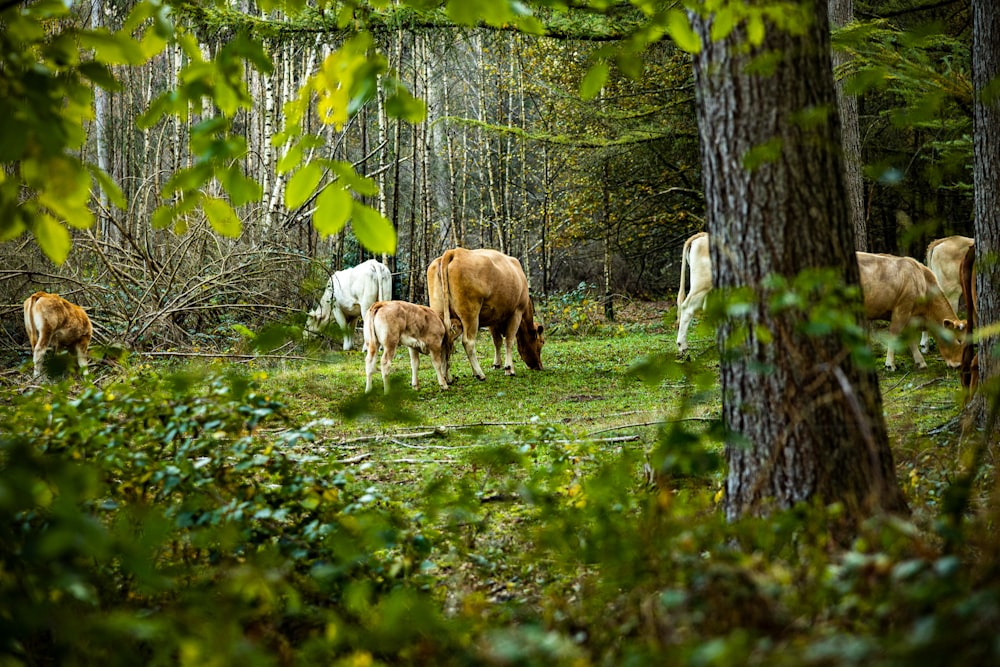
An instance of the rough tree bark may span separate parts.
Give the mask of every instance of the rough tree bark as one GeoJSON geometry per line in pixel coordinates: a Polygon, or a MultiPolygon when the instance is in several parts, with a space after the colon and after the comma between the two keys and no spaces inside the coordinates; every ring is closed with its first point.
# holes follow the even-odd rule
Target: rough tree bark
{"type": "MultiPolygon", "coordinates": [[[[837,79],[836,86],[837,105],[841,121],[842,145],[846,178],[845,182],[850,219],[855,232],[855,249],[859,251],[868,251],[868,231],[864,205],[864,190],[861,154],[858,98],[845,93],[843,82],[837,79]]],[[[853,0],[829,0],[830,21],[833,28],[840,28],[854,20],[853,0]]],[[[832,53],[834,69],[838,68],[847,61],[847,55],[835,49],[832,53]]]]}
{"type": "MultiPolygon", "coordinates": [[[[974,230],[976,242],[977,316],[980,330],[1000,320],[1000,295],[996,288],[1000,283],[1000,169],[1000,15],[993,0],[973,0],[973,81],[976,94],[974,106],[974,157],[973,172],[974,194],[974,230]]],[[[995,444],[1000,441],[1000,428],[996,421],[989,425],[986,419],[1000,394],[1000,359],[993,353],[1000,337],[992,335],[979,342],[980,389],[973,407],[979,415],[979,421],[990,429],[987,440],[995,444]]]]}
{"type": "Polygon", "coordinates": [[[826,2],[802,2],[803,30],[795,36],[768,23],[762,45],[746,50],[745,32],[739,29],[717,43],[710,40],[711,18],[692,17],[702,43],[695,59],[698,116],[714,283],[724,292],[749,287],[759,297],[739,320],[727,319],[718,329],[724,419],[731,433],[725,449],[729,467],[725,505],[729,520],[790,507],[801,501],[842,502],[849,525],[872,512],[906,510],[906,502],[896,481],[875,370],[858,367],[837,335],[808,335],[801,327],[800,315],[770,309],[765,279],[773,275],[791,278],[810,268],[833,267],[848,285],[858,284],[854,231],[848,215],[832,67],[826,2]],[[751,155],[763,156],[757,166],[746,166],[751,155]],[[758,68],[765,61],[774,67],[769,72],[758,68]]]}

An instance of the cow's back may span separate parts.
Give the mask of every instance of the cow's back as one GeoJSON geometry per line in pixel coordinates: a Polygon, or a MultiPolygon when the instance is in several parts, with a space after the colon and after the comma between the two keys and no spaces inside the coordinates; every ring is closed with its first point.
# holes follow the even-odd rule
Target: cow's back
{"type": "Polygon", "coordinates": [[[51,338],[51,343],[60,346],[72,344],[85,338],[89,340],[92,336],[92,323],[83,309],[58,295],[44,292],[35,292],[25,301],[25,319],[32,345],[41,337],[46,334],[51,338]]]}
{"type": "Polygon", "coordinates": [[[444,317],[444,302],[449,303],[450,311],[463,319],[477,312],[479,327],[486,327],[503,324],[515,313],[523,313],[529,306],[530,302],[526,277],[518,260],[491,249],[469,250],[461,247],[449,250],[428,269],[428,287],[431,307],[444,317]]]}
{"type": "Polygon", "coordinates": [[[922,299],[926,291],[926,277],[922,270],[927,270],[921,264],[912,258],[883,254],[856,252],[864,300],[865,314],[868,319],[889,319],[893,310],[903,303],[914,303],[922,299]]]}

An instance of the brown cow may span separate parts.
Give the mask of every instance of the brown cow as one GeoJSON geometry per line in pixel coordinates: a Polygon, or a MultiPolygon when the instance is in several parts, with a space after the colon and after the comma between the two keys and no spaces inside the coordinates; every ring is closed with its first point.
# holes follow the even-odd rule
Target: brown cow
{"type": "Polygon", "coordinates": [[[447,251],[428,266],[427,281],[430,307],[441,316],[447,327],[454,315],[463,325],[462,341],[474,373],[479,380],[486,380],[476,354],[476,337],[481,326],[490,328],[495,348],[494,368],[501,368],[500,346],[502,337],[506,339],[505,354],[503,367],[507,375],[515,375],[512,357],[512,344],[515,338],[520,356],[530,369],[541,370],[541,351],[544,343],[543,326],[534,322],[533,304],[529,295],[526,277],[519,261],[495,250],[455,248],[447,251]]]}
{"type": "Polygon", "coordinates": [[[83,309],[58,295],[39,291],[28,297],[24,303],[24,323],[33,352],[34,372],[35,378],[42,374],[44,356],[49,348],[74,350],[81,370],[86,371],[87,365],[87,349],[93,333],[91,321],[83,309]]]}
{"type": "Polygon", "coordinates": [[[380,344],[384,350],[381,360],[381,370],[384,391],[388,393],[391,362],[400,343],[409,349],[412,377],[411,384],[414,389],[418,389],[419,353],[428,354],[437,373],[439,384],[442,389],[448,389],[449,359],[454,340],[459,334],[459,325],[447,328],[439,315],[429,307],[402,301],[376,301],[364,314],[364,345],[366,352],[366,392],[371,392],[377,354],[380,344]]]}
{"type": "MultiPolygon", "coordinates": [[[[957,319],[953,309],[941,290],[932,271],[913,258],[857,252],[866,318],[890,321],[889,333],[896,337],[914,319],[938,326],[932,330],[947,365],[952,368],[960,367],[966,323],[957,319]],[[940,335],[941,328],[950,331],[953,335],[946,338],[940,335]]],[[[916,340],[909,344],[917,368],[927,368],[916,340]]],[[[885,363],[886,369],[895,370],[894,351],[890,344],[885,363]]]]}
{"type": "Polygon", "coordinates": [[[975,275],[975,246],[971,245],[968,249],[960,267],[960,280],[963,297],[967,305],[968,318],[967,337],[968,342],[963,351],[960,375],[962,386],[967,389],[970,395],[975,392],[979,379],[979,367],[978,354],[975,346],[972,342],[974,330],[977,326],[977,315],[976,311],[977,297],[975,275]]]}
{"type": "MultiPolygon", "coordinates": [[[[955,312],[959,312],[959,299],[962,294],[962,288],[960,280],[960,267],[967,252],[974,242],[970,237],[956,235],[934,240],[928,246],[926,251],[925,264],[935,275],[942,290],[955,312]]],[[[921,350],[925,352],[929,349],[929,332],[923,331],[921,339],[921,350]]]]}

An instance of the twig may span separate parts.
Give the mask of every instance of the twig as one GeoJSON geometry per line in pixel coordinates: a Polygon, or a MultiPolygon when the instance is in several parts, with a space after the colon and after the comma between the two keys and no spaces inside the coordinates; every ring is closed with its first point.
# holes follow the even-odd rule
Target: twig
{"type": "Polygon", "coordinates": [[[365,453],[357,456],[344,459],[339,459],[333,462],[335,463],[340,464],[350,464],[357,463],[371,457],[373,455],[370,453],[365,453]]]}
{"type": "Polygon", "coordinates": [[[686,422],[691,421],[698,421],[703,422],[715,420],[717,418],[709,417],[691,417],[687,418],[674,420],[657,420],[645,422],[627,424],[608,427],[589,432],[587,435],[591,436],[607,432],[618,430],[622,430],[630,428],[636,428],[686,422]]]}
{"type": "Polygon", "coordinates": [[[327,361],[325,359],[292,355],[250,354],[224,353],[205,353],[183,352],[157,351],[139,353],[139,356],[164,356],[185,357],[208,358],[240,359],[242,360],[265,359],[302,360],[306,361],[321,362],[327,361]]]}

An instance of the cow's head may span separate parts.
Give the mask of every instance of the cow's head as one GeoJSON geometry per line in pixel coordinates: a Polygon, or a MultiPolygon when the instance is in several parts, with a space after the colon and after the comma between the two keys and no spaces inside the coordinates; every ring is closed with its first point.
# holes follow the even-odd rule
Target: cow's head
{"type": "Polygon", "coordinates": [[[321,301],[320,305],[308,313],[304,331],[304,338],[313,338],[319,335],[320,331],[328,325],[331,315],[331,310],[328,302],[324,309],[324,303],[321,301]]]}
{"type": "Polygon", "coordinates": [[[541,324],[529,323],[523,319],[521,325],[517,332],[516,341],[518,351],[525,364],[532,370],[540,370],[543,368],[541,358],[541,352],[544,344],[543,327],[541,324]]]}
{"type": "Polygon", "coordinates": [[[957,369],[961,366],[967,334],[967,320],[943,319],[941,333],[937,337],[940,351],[948,367],[957,369]]]}

